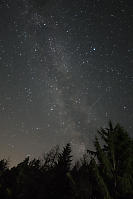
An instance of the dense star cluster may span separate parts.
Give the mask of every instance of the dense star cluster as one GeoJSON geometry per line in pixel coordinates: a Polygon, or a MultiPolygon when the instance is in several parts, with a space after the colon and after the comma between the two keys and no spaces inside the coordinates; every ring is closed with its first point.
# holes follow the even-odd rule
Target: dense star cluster
{"type": "Polygon", "coordinates": [[[77,157],[85,151],[87,146],[91,146],[96,130],[100,126],[105,126],[109,119],[123,124],[131,135],[133,128],[132,124],[133,118],[133,38],[133,15],[132,13],[133,5],[132,1],[117,0],[104,1],[106,0],[41,0],[1,0],[0,3],[0,157],[10,157],[13,164],[21,160],[27,155],[36,156],[40,155],[56,144],[63,144],[70,141],[77,157]]]}

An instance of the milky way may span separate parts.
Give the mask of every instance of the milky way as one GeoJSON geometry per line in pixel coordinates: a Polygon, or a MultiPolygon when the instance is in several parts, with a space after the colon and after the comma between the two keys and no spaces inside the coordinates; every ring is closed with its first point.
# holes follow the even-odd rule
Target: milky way
{"type": "Polygon", "coordinates": [[[0,3],[0,158],[6,157],[10,159],[12,165],[22,160],[27,154],[33,157],[40,156],[41,154],[57,144],[62,145],[70,141],[73,148],[75,156],[83,154],[87,147],[91,147],[97,129],[101,126],[106,126],[110,118],[114,123],[119,122],[132,134],[133,108],[133,36],[133,16],[132,12],[133,6],[131,1],[115,0],[110,1],[96,0],[75,0],[71,1],[67,0],[18,0],[14,1],[8,0],[1,0],[0,3]]]}

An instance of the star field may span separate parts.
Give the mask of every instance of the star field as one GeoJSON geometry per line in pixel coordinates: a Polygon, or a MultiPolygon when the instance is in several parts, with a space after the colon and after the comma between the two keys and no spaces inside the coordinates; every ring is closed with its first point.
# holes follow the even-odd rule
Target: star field
{"type": "Polygon", "coordinates": [[[0,3],[0,156],[12,159],[10,164],[15,164],[22,160],[28,153],[32,157],[41,155],[45,151],[49,150],[53,146],[57,144],[61,145],[67,142],[71,142],[76,157],[84,152],[87,146],[91,146],[97,129],[101,126],[106,126],[110,118],[114,122],[120,122],[132,136],[133,106],[133,38],[133,15],[132,11],[133,5],[132,1],[116,0],[107,1],[101,0],[75,0],[71,1],[61,0],[18,0],[14,1],[8,0],[1,0],[0,3]]]}

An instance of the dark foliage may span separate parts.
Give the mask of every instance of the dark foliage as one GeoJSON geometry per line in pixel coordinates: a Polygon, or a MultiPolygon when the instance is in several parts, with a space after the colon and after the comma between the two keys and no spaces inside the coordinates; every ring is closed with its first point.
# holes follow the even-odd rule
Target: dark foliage
{"type": "Polygon", "coordinates": [[[42,160],[36,159],[31,160],[27,158],[22,162],[15,167],[9,169],[7,160],[0,160],[0,198],[5,199],[28,199],[32,198],[37,199],[51,199],[55,198],[62,199],[132,199],[133,197],[133,140],[129,136],[127,132],[118,124],[114,128],[110,121],[109,127],[105,129],[101,128],[98,132],[99,138],[95,137],[94,146],[95,151],[88,150],[86,155],[83,156],[83,158],[72,166],[72,162],[71,147],[69,143],[60,151],[58,146],[52,149],[49,153],[45,154],[44,158],[42,160]]]}

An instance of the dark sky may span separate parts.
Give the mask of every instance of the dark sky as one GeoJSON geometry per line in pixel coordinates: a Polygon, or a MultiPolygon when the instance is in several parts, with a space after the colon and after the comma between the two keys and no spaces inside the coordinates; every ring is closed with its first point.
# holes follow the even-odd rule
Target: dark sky
{"type": "Polygon", "coordinates": [[[39,156],[57,144],[61,145],[70,142],[74,150],[75,155],[82,154],[88,146],[92,146],[93,139],[96,134],[96,129],[102,126],[106,126],[110,118],[114,123],[119,122],[126,128],[128,132],[132,135],[133,125],[133,2],[130,0],[62,0],[0,0],[0,158],[10,158],[11,164],[15,164],[22,160],[28,155],[35,157],[39,156]]]}

